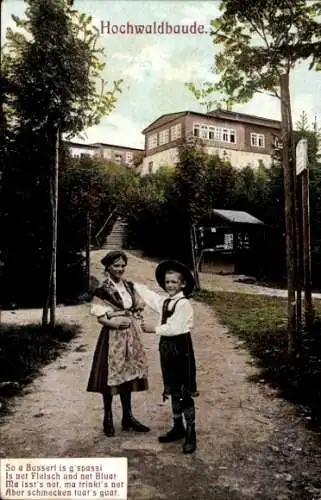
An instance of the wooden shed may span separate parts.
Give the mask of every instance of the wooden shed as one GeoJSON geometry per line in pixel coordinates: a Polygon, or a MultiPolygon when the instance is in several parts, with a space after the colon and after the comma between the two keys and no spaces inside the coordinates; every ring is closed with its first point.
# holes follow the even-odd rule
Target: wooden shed
{"type": "Polygon", "coordinates": [[[260,220],[244,211],[226,210],[213,209],[209,215],[201,219],[195,229],[196,235],[196,253],[200,271],[219,274],[245,274],[255,276],[260,273],[261,261],[261,250],[264,246],[265,230],[264,223],[260,220]]]}

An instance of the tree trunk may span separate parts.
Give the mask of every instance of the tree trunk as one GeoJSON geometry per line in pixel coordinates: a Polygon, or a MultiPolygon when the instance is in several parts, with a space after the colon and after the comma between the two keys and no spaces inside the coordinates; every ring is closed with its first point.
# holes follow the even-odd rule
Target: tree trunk
{"type": "Polygon", "coordinates": [[[57,273],[57,237],[58,215],[58,187],[59,165],[59,143],[60,139],[59,128],[57,128],[55,132],[55,147],[54,166],[52,178],[52,195],[51,199],[52,217],[52,235],[51,268],[52,272],[51,277],[50,308],[50,327],[53,328],[56,322],[56,317],[57,273]]]}
{"type": "Polygon", "coordinates": [[[45,328],[49,325],[49,310],[51,303],[52,289],[53,267],[52,251],[53,243],[53,218],[54,196],[54,182],[55,148],[56,137],[50,128],[49,129],[48,133],[49,137],[48,143],[49,151],[49,191],[51,214],[51,231],[50,235],[51,245],[49,258],[49,271],[48,276],[47,295],[44,303],[42,315],[42,327],[45,328]]]}
{"type": "Polygon", "coordinates": [[[289,106],[290,102],[289,89],[289,73],[280,75],[281,105],[282,149],[282,157],[284,180],[284,200],[286,244],[287,279],[288,299],[288,353],[291,358],[294,354],[294,350],[296,330],[296,311],[295,288],[296,250],[295,247],[295,217],[294,204],[293,181],[293,175],[290,162],[289,154],[289,150],[291,146],[290,137],[289,106]]]}
{"type": "Polygon", "coordinates": [[[51,291],[51,280],[52,276],[51,267],[50,265],[50,270],[48,282],[48,290],[46,299],[43,307],[42,318],[42,327],[44,328],[48,326],[48,319],[49,307],[51,291]]]}

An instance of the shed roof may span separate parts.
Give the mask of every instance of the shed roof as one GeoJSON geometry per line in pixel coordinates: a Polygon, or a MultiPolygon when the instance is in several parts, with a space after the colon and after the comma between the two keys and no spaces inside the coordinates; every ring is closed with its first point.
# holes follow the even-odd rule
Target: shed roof
{"type": "Polygon", "coordinates": [[[214,214],[219,216],[225,219],[230,222],[236,223],[247,224],[264,224],[262,221],[251,215],[246,212],[242,211],[228,210],[224,210],[214,209],[213,212],[214,214]]]}

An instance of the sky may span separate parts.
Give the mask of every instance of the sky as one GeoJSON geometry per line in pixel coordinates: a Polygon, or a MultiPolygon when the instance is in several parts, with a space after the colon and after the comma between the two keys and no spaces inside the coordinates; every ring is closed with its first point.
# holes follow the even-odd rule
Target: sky
{"type": "MultiPolygon", "coordinates": [[[[107,65],[103,77],[110,82],[120,79],[124,80],[117,104],[116,109],[96,126],[92,127],[72,140],[85,143],[101,142],[139,148],[144,148],[144,138],[142,130],[163,114],[187,110],[199,112],[206,112],[183,83],[191,81],[198,85],[206,81],[213,81],[214,76],[211,70],[214,60],[214,55],[220,50],[220,46],[214,46],[209,33],[210,21],[219,16],[219,0],[206,1],[180,0],[74,0],[74,9],[92,15],[93,24],[101,30],[101,23],[105,24],[104,33],[99,36],[99,45],[105,49],[104,61],[107,65]],[[112,31],[127,23],[142,25],[151,25],[164,22],[171,26],[179,24],[184,25],[204,26],[205,33],[171,34],[113,34],[112,31]]],[[[293,121],[296,122],[304,109],[311,123],[316,118],[321,125],[321,72],[309,71],[306,63],[302,63],[292,72],[291,89],[293,121]]],[[[261,94],[256,94],[250,102],[244,105],[235,105],[232,110],[280,120],[280,105],[277,99],[261,94]]],[[[12,13],[23,17],[25,6],[24,0],[4,0],[2,12],[2,38],[8,26],[15,27],[11,17],[12,13]]]]}

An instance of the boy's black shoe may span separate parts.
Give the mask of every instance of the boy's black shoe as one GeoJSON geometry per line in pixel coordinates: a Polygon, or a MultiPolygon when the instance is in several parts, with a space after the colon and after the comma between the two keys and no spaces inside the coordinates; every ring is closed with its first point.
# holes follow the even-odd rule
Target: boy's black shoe
{"type": "Polygon", "coordinates": [[[185,441],[183,445],[183,453],[188,454],[190,454],[194,452],[196,448],[196,438],[195,423],[191,424],[193,425],[188,425],[186,430],[185,441]]]}
{"type": "Polygon", "coordinates": [[[159,442],[164,443],[168,443],[177,441],[182,439],[185,437],[186,433],[182,418],[175,418],[174,421],[174,425],[172,429],[164,435],[158,437],[159,442]]]}

